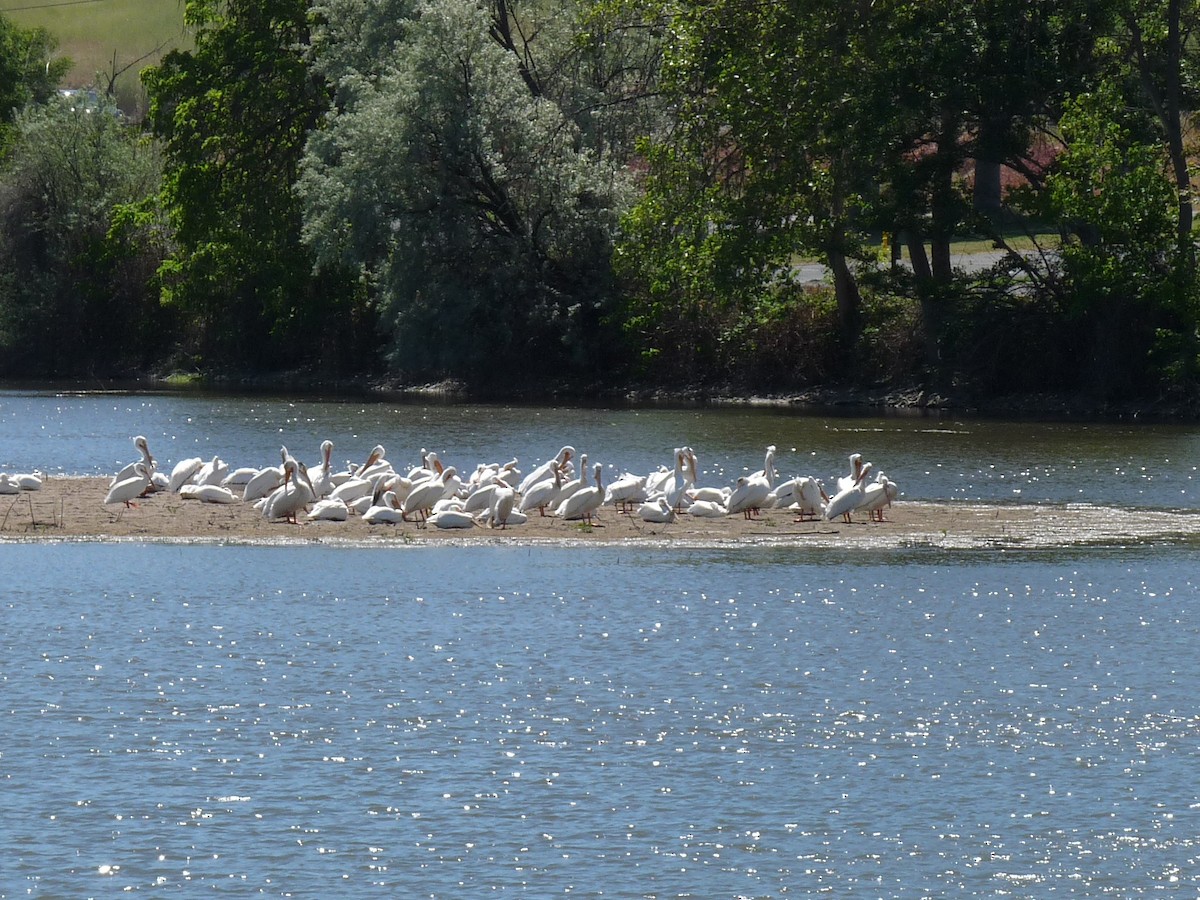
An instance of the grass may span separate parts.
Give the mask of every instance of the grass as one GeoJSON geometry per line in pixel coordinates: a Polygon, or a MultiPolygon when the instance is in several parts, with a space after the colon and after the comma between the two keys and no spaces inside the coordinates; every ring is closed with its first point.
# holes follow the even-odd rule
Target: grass
{"type": "Polygon", "coordinates": [[[0,0],[0,12],[22,28],[45,27],[59,42],[57,54],[74,60],[73,67],[64,80],[63,87],[106,86],[116,73],[116,92],[119,105],[130,116],[139,116],[145,111],[145,99],[138,75],[142,69],[155,63],[168,51],[190,45],[190,38],[183,26],[183,0],[0,0]]]}

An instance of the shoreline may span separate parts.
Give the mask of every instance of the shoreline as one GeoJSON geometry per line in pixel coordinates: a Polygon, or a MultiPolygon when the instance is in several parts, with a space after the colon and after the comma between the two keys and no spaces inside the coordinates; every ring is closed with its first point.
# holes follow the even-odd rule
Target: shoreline
{"type": "Polygon", "coordinates": [[[161,492],[142,499],[136,508],[102,504],[110,481],[104,477],[60,477],[45,478],[42,490],[0,497],[0,544],[36,542],[125,542],[284,545],[319,544],[356,547],[621,545],[653,547],[780,547],[861,550],[1016,550],[1143,546],[1161,544],[1200,545],[1200,511],[1126,510],[1087,505],[1010,505],[964,502],[899,501],[885,512],[884,522],[870,522],[865,514],[856,515],[854,522],[796,521],[795,511],[772,509],[749,521],[738,515],[709,520],[681,514],[673,524],[652,524],[605,506],[593,528],[549,517],[532,516],[527,524],[498,528],[441,529],[409,523],[370,526],[355,515],[345,522],[267,522],[251,504],[211,504],[161,492]]]}

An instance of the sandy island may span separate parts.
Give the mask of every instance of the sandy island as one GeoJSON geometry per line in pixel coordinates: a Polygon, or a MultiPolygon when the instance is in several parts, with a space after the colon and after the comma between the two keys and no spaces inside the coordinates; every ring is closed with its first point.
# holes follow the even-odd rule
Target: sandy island
{"type": "Polygon", "coordinates": [[[900,501],[885,511],[885,522],[870,522],[863,513],[853,523],[797,521],[793,511],[769,509],[750,521],[739,515],[712,520],[681,515],[674,524],[652,524],[605,507],[593,527],[535,515],[528,523],[502,530],[483,527],[446,530],[409,523],[370,526],[355,516],[345,522],[267,522],[251,504],[209,504],[166,493],[152,494],[133,508],[103,503],[109,482],[106,478],[53,477],[45,480],[42,490],[0,497],[0,541],[63,540],[236,543],[347,543],[359,545],[466,543],[573,544],[602,543],[703,546],[749,545],[816,546],[889,549],[919,548],[967,549],[1076,547],[1089,545],[1200,544],[1200,511],[1124,510],[1086,505],[1024,505],[900,501]]]}

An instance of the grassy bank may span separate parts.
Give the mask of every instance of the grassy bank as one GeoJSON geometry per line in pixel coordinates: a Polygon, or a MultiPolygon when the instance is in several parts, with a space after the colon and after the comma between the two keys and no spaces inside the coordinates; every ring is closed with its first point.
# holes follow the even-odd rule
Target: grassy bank
{"type": "Polygon", "coordinates": [[[141,69],[156,62],[167,52],[190,42],[183,25],[183,4],[178,0],[0,0],[0,11],[16,24],[25,28],[43,26],[59,40],[58,53],[73,60],[74,65],[65,80],[64,87],[86,87],[95,84],[106,85],[115,74],[118,101],[127,114],[137,116],[144,110],[145,102],[138,75],[141,69]]]}

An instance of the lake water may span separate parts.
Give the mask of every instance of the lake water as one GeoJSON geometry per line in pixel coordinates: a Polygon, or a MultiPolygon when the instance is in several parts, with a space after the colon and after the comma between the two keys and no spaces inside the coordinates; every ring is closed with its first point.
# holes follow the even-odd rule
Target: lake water
{"type": "MultiPolygon", "coordinates": [[[[789,548],[181,546],[177,545],[0,542],[0,898],[105,896],[210,891],[281,896],[864,897],[1127,897],[1200,888],[1198,572],[1190,547],[1131,546],[1014,553],[891,551],[882,554],[789,548]]],[[[0,469],[101,474],[133,456],[129,436],[144,432],[160,459],[217,452],[236,465],[276,453],[280,440],[312,450],[324,435],[357,458],[379,440],[398,461],[427,445],[453,460],[542,459],[567,441],[618,468],[651,468],[678,442],[694,445],[713,481],[752,466],[768,441],[830,478],[854,448],[896,473],[908,497],[1073,502],[1082,483],[1095,503],[1184,509],[1194,507],[1198,434],[1193,428],[987,423],[938,418],[824,419],[761,410],[665,411],[411,407],[235,398],[79,396],[0,392],[0,469]]]]}

